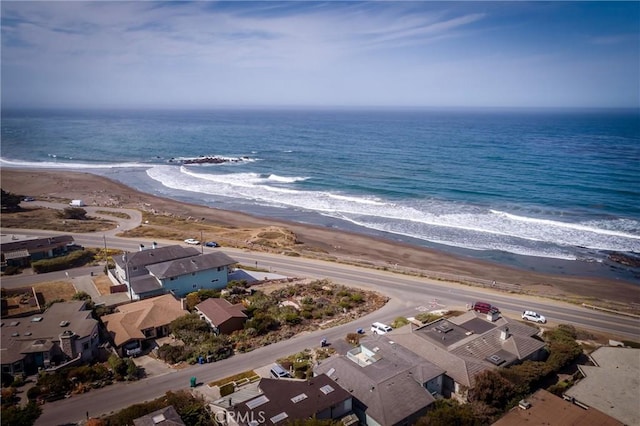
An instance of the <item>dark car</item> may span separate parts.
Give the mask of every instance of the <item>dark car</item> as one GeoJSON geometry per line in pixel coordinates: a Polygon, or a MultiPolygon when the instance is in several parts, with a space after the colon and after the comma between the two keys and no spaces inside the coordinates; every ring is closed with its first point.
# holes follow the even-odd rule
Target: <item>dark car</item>
{"type": "Polygon", "coordinates": [[[210,247],[219,247],[219,244],[215,242],[211,241],[205,243],[205,246],[210,247]]]}

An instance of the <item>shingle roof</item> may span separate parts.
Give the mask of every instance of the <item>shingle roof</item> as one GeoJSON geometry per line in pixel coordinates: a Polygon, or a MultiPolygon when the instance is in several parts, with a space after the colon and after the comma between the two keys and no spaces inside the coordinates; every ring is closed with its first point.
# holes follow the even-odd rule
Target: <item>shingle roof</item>
{"type": "Polygon", "coordinates": [[[442,319],[416,329],[409,327],[398,330],[394,333],[394,341],[446,370],[446,374],[462,385],[473,387],[475,375],[483,371],[493,368],[495,364],[487,359],[492,356],[497,355],[505,366],[528,357],[545,346],[544,342],[530,337],[538,333],[536,328],[509,320],[503,317],[494,322],[487,321],[485,315],[472,311],[457,317],[442,319]],[[505,341],[500,336],[508,328],[509,336],[505,341]]]}
{"type": "Polygon", "coordinates": [[[23,250],[27,250],[30,252],[38,252],[45,251],[51,248],[60,247],[70,243],[74,242],[74,238],[69,235],[63,235],[59,236],[56,236],[44,238],[30,239],[23,240],[6,243],[0,245],[0,249],[2,253],[9,252],[13,252],[23,250]]]}
{"type": "Polygon", "coordinates": [[[116,346],[120,346],[132,339],[142,339],[145,337],[141,330],[167,325],[174,320],[189,313],[188,311],[182,308],[182,303],[170,294],[150,298],[117,307],[119,312],[103,316],[102,320],[113,339],[116,346]]]}
{"type": "Polygon", "coordinates": [[[621,426],[624,424],[598,410],[592,409],[586,410],[543,389],[541,389],[525,399],[531,404],[531,407],[525,410],[518,407],[513,408],[505,415],[494,423],[493,426],[510,426],[533,425],[564,426],[621,426]]]}
{"type": "Polygon", "coordinates": [[[232,304],[225,299],[215,298],[209,298],[198,304],[195,308],[206,316],[215,326],[219,326],[228,320],[235,317],[244,318],[248,318],[244,312],[245,308],[242,304],[232,304]]]}
{"type": "Polygon", "coordinates": [[[1,342],[1,359],[3,364],[23,359],[23,354],[31,352],[40,352],[48,349],[53,345],[52,341],[58,341],[61,333],[67,330],[71,330],[81,339],[89,336],[96,328],[97,322],[92,316],[90,310],[83,310],[87,302],[81,301],[55,303],[42,313],[23,318],[7,319],[2,319],[1,342]],[[66,325],[62,326],[63,320],[66,325]]]}
{"type": "Polygon", "coordinates": [[[135,426],[184,426],[185,424],[180,417],[173,406],[169,406],[155,411],[151,413],[133,420],[135,426]]]}
{"type": "Polygon", "coordinates": [[[638,389],[640,389],[640,349],[612,347],[601,347],[591,353],[590,357],[595,362],[594,366],[584,365],[579,367],[581,371],[586,377],[565,392],[565,394],[590,407],[595,408],[607,414],[628,425],[637,424],[640,417],[640,404],[638,404],[638,389]]]}
{"type": "Polygon", "coordinates": [[[131,280],[131,286],[132,290],[139,294],[161,289],[162,287],[161,283],[159,282],[157,278],[151,275],[142,275],[144,276],[132,277],[131,280]]]}
{"type": "Polygon", "coordinates": [[[295,419],[308,419],[321,412],[352,398],[350,394],[327,376],[322,374],[305,381],[262,378],[259,385],[262,395],[242,402],[235,407],[236,413],[242,413],[238,418],[245,419],[258,418],[259,411],[265,420],[263,424],[275,424],[279,422],[270,420],[284,412],[288,421],[295,419]],[[254,408],[254,417],[245,414],[252,412],[253,401],[265,402],[254,408]]]}
{"type": "Polygon", "coordinates": [[[396,424],[413,413],[420,412],[435,401],[434,397],[421,385],[432,379],[444,374],[444,370],[394,342],[385,336],[361,339],[361,344],[376,353],[377,361],[363,367],[343,356],[329,358],[316,367],[315,372],[327,374],[367,407],[367,414],[381,424],[396,424]]]}
{"type": "Polygon", "coordinates": [[[231,265],[238,262],[221,252],[216,252],[185,258],[172,260],[147,266],[148,271],[159,279],[171,278],[189,274],[193,272],[204,271],[215,268],[231,265]]]}
{"type": "MultiPolygon", "coordinates": [[[[170,245],[172,246],[160,247],[153,249],[147,249],[135,252],[126,253],[127,260],[130,267],[144,267],[151,265],[176,259],[185,258],[199,255],[198,250],[193,247],[185,247],[178,245],[170,245]]],[[[125,262],[122,256],[114,256],[113,258],[116,263],[123,268],[125,268],[125,262]]]]}

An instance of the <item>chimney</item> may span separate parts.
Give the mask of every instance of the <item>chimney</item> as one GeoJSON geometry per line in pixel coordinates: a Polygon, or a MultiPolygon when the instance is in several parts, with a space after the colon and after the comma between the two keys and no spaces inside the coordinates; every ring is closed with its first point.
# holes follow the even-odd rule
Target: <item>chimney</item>
{"type": "Polygon", "coordinates": [[[501,329],[500,337],[503,341],[507,340],[511,335],[508,327],[505,327],[502,331],[501,329]]]}
{"type": "Polygon", "coordinates": [[[154,241],[152,244],[152,249],[156,249],[157,247],[157,242],[154,241]]]}
{"type": "Polygon", "coordinates": [[[145,246],[142,244],[140,244],[140,246],[139,251],[143,251],[145,246]]]}
{"type": "Polygon", "coordinates": [[[61,348],[64,354],[71,359],[74,359],[77,355],[75,345],[75,343],[78,337],[72,330],[67,330],[59,335],[61,348]]]}
{"type": "Polygon", "coordinates": [[[186,298],[182,298],[180,299],[181,305],[181,309],[184,310],[189,310],[187,309],[186,298]]]}

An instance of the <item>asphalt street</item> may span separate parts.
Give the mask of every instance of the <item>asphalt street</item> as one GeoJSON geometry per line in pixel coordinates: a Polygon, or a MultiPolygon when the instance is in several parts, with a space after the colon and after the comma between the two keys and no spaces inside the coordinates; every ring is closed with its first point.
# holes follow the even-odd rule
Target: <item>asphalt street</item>
{"type": "MultiPolygon", "coordinates": [[[[505,316],[519,318],[522,310],[534,310],[546,316],[550,324],[567,323],[582,328],[606,333],[617,338],[640,340],[640,318],[611,314],[553,300],[500,292],[395,273],[315,260],[226,248],[203,248],[204,252],[221,250],[242,264],[255,265],[278,274],[292,277],[325,278],[337,283],[376,291],[389,297],[390,301],[381,309],[349,324],[306,334],[243,354],[237,354],[226,360],[210,364],[197,365],[133,383],[118,384],[44,405],[43,413],[35,425],[55,425],[72,423],[85,419],[87,411],[93,416],[109,413],[139,402],[156,398],[167,391],[189,388],[189,377],[196,376],[199,382],[207,382],[260,366],[279,358],[318,345],[322,336],[332,340],[343,339],[346,334],[360,328],[368,329],[373,321],[388,322],[399,316],[412,316],[420,312],[437,309],[466,309],[472,301],[483,300],[499,307],[505,316]]],[[[107,247],[131,251],[139,249],[140,244],[151,246],[152,242],[119,238],[114,235],[121,230],[137,226],[136,220],[122,221],[117,229],[108,233],[90,234],[73,234],[76,242],[86,247],[107,247]]],[[[44,281],[78,276],[101,271],[101,266],[93,268],[81,268],[58,273],[9,277],[2,277],[1,286],[7,288],[34,284],[44,281]]],[[[3,230],[3,232],[34,235],[51,235],[63,233],[27,230],[3,230]]],[[[178,244],[181,242],[157,240],[158,245],[178,244]]]]}

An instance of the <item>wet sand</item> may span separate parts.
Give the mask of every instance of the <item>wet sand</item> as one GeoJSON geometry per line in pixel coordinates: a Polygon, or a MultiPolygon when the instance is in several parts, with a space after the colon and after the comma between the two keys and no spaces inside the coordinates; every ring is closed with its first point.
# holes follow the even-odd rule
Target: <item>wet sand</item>
{"type": "Polygon", "coordinates": [[[640,286],[628,281],[585,277],[543,274],[456,256],[434,250],[378,238],[333,229],[253,216],[237,212],[184,203],[143,193],[103,177],[86,173],[52,170],[21,170],[4,168],[1,172],[1,186],[5,191],[35,197],[42,200],[53,199],[82,199],[89,205],[135,208],[149,210],[149,205],[156,211],[177,216],[203,218],[208,222],[227,227],[262,227],[274,225],[284,227],[295,233],[303,253],[350,263],[366,264],[374,267],[393,269],[454,281],[461,281],[491,287],[494,280],[498,289],[516,290],[523,293],[570,300],[634,311],[640,310],[640,286]]]}

